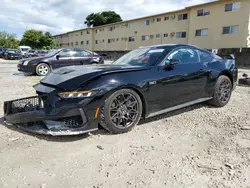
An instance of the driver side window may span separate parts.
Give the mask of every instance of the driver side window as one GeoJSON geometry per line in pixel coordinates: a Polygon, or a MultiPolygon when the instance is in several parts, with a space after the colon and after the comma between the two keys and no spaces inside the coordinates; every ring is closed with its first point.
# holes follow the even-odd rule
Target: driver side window
{"type": "Polygon", "coordinates": [[[179,60],[181,64],[183,64],[198,63],[199,61],[199,55],[196,50],[195,50],[188,48],[181,48],[179,49],[178,49],[173,52],[169,55],[167,59],[170,60],[170,59],[174,59],[179,60]]]}

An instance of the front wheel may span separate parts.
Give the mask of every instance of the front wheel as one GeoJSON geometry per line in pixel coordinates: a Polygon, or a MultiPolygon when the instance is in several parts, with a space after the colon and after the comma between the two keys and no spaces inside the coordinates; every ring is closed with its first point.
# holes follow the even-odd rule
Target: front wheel
{"type": "Polygon", "coordinates": [[[36,70],[36,74],[39,76],[44,76],[51,72],[51,70],[49,65],[45,63],[41,63],[37,65],[36,70]]]}
{"type": "Polygon", "coordinates": [[[139,95],[134,91],[130,89],[122,89],[115,92],[108,97],[103,106],[101,110],[101,117],[100,122],[101,126],[110,132],[115,134],[120,133],[124,133],[129,131],[133,129],[138,123],[141,117],[142,113],[142,102],[139,95]]]}
{"type": "Polygon", "coordinates": [[[223,75],[219,77],[215,85],[213,98],[210,102],[210,104],[211,104],[218,107],[222,107],[226,105],[229,101],[231,97],[232,89],[232,83],[230,79],[226,76],[223,75]]]}

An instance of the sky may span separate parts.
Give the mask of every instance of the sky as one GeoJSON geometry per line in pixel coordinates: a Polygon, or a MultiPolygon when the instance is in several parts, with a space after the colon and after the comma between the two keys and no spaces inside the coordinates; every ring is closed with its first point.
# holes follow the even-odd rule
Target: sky
{"type": "Polygon", "coordinates": [[[16,34],[19,40],[26,29],[34,29],[44,31],[48,31],[53,35],[87,27],[84,23],[85,19],[89,14],[105,11],[112,10],[120,14],[123,20],[127,20],[161,13],[181,9],[188,6],[212,1],[210,0],[124,0],[96,0],[92,1],[88,0],[1,0],[0,11],[0,31],[5,31],[16,34]]]}

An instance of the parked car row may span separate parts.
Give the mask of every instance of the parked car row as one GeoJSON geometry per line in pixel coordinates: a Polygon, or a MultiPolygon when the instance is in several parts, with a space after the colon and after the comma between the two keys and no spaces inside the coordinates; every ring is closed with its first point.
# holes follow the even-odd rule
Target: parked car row
{"type": "Polygon", "coordinates": [[[26,59],[27,58],[34,57],[42,57],[49,53],[51,51],[47,50],[31,50],[29,51],[25,54],[26,59]]]}
{"type": "Polygon", "coordinates": [[[26,46],[19,46],[18,49],[12,49],[4,48],[0,48],[0,58],[9,59],[20,59],[25,58],[38,57],[42,57],[49,53],[51,51],[49,50],[32,50],[30,47],[26,46]]]}

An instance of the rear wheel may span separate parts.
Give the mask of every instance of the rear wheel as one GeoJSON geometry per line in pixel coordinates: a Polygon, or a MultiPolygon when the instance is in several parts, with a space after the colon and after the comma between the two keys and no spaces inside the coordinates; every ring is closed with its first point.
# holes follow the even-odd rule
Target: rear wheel
{"type": "Polygon", "coordinates": [[[218,107],[222,107],[226,105],[229,101],[231,97],[232,88],[232,84],[230,79],[226,76],[223,75],[219,77],[216,83],[214,93],[213,99],[210,101],[210,105],[211,104],[218,107]]]}
{"type": "Polygon", "coordinates": [[[44,63],[41,63],[37,65],[36,70],[36,74],[40,76],[44,76],[51,72],[50,66],[48,64],[44,63]]]}
{"type": "Polygon", "coordinates": [[[124,133],[129,131],[133,129],[138,123],[141,117],[142,111],[142,103],[140,98],[138,94],[132,90],[128,89],[122,89],[117,91],[110,95],[103,106],[101,110],[101,116],[100,125],[107,130],[112,133],[124,133]]]}

